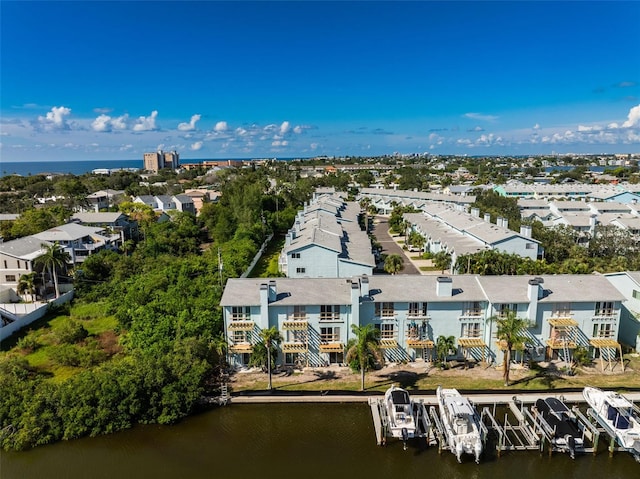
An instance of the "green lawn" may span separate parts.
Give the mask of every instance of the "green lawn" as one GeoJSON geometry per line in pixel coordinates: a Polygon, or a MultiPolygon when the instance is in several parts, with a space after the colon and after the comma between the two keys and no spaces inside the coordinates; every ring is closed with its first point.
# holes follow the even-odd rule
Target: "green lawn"
{"type": "Polygon", "coordinates": [[[285,240],[284,236],[275,236],[274,236],[266,248],[262,256],[248,276],[252,278],[267,277],[277,276],[278,272],[278,259],[281,251],[284,245],[285,240]]]}

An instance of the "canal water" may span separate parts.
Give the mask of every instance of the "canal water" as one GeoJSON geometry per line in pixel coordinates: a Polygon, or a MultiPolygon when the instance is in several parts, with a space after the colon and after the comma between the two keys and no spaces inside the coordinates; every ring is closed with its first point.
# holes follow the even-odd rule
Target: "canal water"
{"type": "Polygon", "coordinates": [[[116,434],[59,443],[23,452],[2,452],[0,459],[0,475],[2,479],[151,478],[155,479],[198,478],[362,478],[371,477],[384,478],[493,479],[587,478],[628,479],[639,477],[640,467],[628,453],[616,453],[611,459],[604,450],[596,456],[584,455],[572,460],[566,455],[556,454],[551,457],[537,452],[509,452],[500,457],[490,453],[479,466],[469,457],[461,464],[446,450],[440,456],[435,446],[427,448],[423,442],[412,443],[405,452],[401,442],[390,441],[386,447],[377,447],[369,407],[365,404],[267,404],[263,405],[231,405],[194,416],[174,426],[142,426],[116,434]]]}

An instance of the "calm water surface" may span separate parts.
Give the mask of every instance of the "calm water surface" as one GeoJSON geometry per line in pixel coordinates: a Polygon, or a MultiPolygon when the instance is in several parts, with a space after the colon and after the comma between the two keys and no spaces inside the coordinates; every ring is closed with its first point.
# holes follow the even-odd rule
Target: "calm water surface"
{"type": "Polygon", "coordinates": [[[376,445],[369,408],[366,404],[271,404],[266,405],[234,405],[218,409],[193,417],[174,426],[143,426],[117,434],[60,443],[20,453],[2,453],[0,460],[0,475],[1,479],[84,478],[284,478],[387,478],[524,479],[579,478],[628,479],[640,477],[640,466],[627,453],[618,453],[611,459],[606,452],[582,456],[573,461],[568,456],[557,454],[552,457],[528,452],[510,452],[500,458],[488,457],[478,466],[470,459],[459,465],[450,452],[438,454],[437,447],[426,448],[422,443],[414,443],[404,452],[401,442],[391,441],[385,448],[376,445]]]}

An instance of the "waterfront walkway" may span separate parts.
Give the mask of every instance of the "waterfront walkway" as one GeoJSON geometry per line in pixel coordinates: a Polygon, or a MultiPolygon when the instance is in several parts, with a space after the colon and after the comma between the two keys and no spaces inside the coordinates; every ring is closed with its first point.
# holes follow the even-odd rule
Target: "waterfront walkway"
{"type": "MultiPolygon", "coordinates": [[[[295,403],[367,403],[370,397],[380,397],[382,393],[368,395],[364,394],[355,395],[326,393],[319,392],[314,395],[304,394],[296,395],[270,394],[266,391],[263,393],[247,394],[232,396],[231,404],[295,403]]],[[[562,397],[567,403],[585,402],[581,392],[550,392],[530,392],[522,393],[516,392],[463,394],[476,404],[481,405],[506,403],[514,398],[524,403],[533,403],[538,399],[544,397],[562,397]]],[[[410,393],[413,400],[422,400],[427,405],[437,405],[435,393],[431,394],[410,393]]],[[[640,391],[624,393],[625,397],[637,403],[640,399],[640,391]]]]}

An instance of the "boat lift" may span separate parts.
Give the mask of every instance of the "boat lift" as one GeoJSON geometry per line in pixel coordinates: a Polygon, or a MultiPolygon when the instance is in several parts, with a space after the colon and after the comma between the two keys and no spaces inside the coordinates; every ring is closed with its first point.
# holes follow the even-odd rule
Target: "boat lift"
{"type": "MultiPolygon", "coordinates": [[[[610,458],[617,451],[622,451],[631,453],[634,458],[637,462],[640,462],[640,454],[636,449],[623,447],[622,445],[616,446],[617,440],[615,431],[603,420],[599,416],[592,408],[587,408],[587,417],[591,419],[590,426],[599,433],[606,433],[610,438],[608,449],[610,458]]],[[[632,403],[632,407],[636,412],[640,413],[640,408],[632,403]]],[[[597,439],[595,445],[597,447],[597,439]]]]}
{"type": "MultiPolygon", "coordinates": [[[[438,451],[440,454],[444,450],[452,450],[447,439],[445,428],[439,413],[438,407],[432,405],[429,409],[429,414],[432,421],[433,438],[438,446],[438,451]]],[[[481,439],[483,446],[483,451],[485,448],[489,430],[481,420],[479,424],[481,439]]],[[[472,407],[476,407],[472,403],[472,407]]]]}
{"type": "MultiPolygon", "coordinates": [[[[385,406],[383,398],[369,398],[368,403],[371,410],[376,438],[377,445],[386,445],[387,437],[392,437],[390,432],[388,411],[385,406]]],[[[419,431],[417,437],[422,438],[426,438],[427,445],[431,445],[433,442],[432,426],[428,416],[426,407],[422,399],[413,402],[413,408],[412,413],[414,421],[419,431]]],[[[403,447],[407,449],[406,442],[403,447]]]]}

